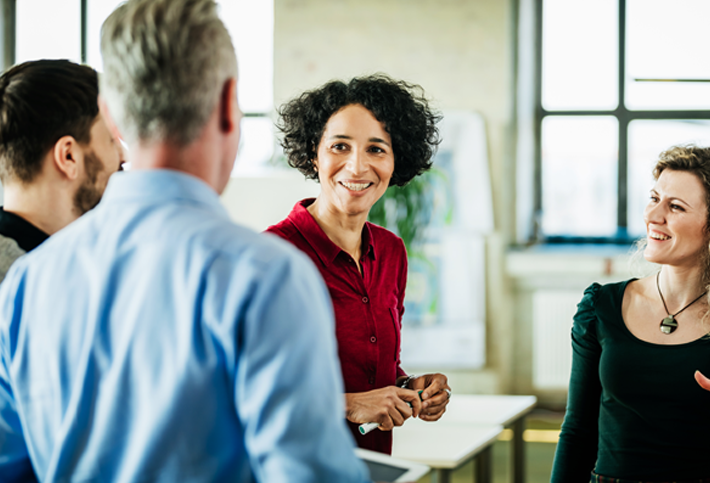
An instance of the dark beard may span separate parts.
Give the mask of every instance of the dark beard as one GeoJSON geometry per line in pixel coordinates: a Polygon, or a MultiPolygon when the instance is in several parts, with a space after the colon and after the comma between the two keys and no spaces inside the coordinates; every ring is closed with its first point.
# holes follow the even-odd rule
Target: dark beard
{"type": "Polygon", "coordinates": [[[102,198],[103,190],[96,186],[97,178],[103,167],[101,162],[93,152],[87,152],[84,159],[86,175],[82,183],[77,190],[74,197],[74,206],[81,216],[95,207],[102,198]]]}

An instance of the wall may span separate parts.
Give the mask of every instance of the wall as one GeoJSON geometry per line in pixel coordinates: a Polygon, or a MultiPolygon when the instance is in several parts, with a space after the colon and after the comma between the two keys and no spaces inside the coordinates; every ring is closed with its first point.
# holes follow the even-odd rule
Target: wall
{"type": "Polygon", "coordinates": [[[297,201],[305,198],[316,197],[320,191],[320,187],[315,181],[307,180],[296,170],[281,170],[268,175],[260,176],[232,178],[221,197],[222,202],[233,219],[239,223],[260,232],[286,218],[297,201]]]}
{"type": "Polygon", "coordinates": [[[624,280],[634,277],[644,277],[657,270],[657,266],[649,263],[627,246],[583,246],[553,247],[541,246],[512,250],[506,255],[507,275],[513,286],[514,298],[511,302],[515,308],[516,331],[514,335],[516,347],[513,388],[522,393],[530,393],[538,396],[538,404],[550,408],[561,409],[565,407],[567,394],[566,387],[567,373],[563,387],[535,387],[533,383],[534,349],[534,308],[533,297],[537,291],[557,291],[570,292],[572,299],[565,301],[570,304],[565,310],[570,316],[558,328],[556,336],[551,337],[541,355],[545,358],[557,359],[563,350],[571,360],[569,336],[577,303],[581,300],[585,288],[595,281],[602,284],[624,280]]]}
{"type": "Polygon", "coordinates": [[[487,241],[488,262],[487,339],[488,366],[485,371],[449,373],[454,389],[460,392],[513,392],[514,350],[513,297],[508,287],[504,271],[504,249],[512,238],[514,192],[514,56],[515,34],[515,0],[275,0],[275,38],[274,93],[277,106],[291,97],[334,78],[346,79],[358,75],[379,72],[420,84],[439,109],[466,109],[480,112],[486,120],[495,215],[496,231],[487,241]]]}

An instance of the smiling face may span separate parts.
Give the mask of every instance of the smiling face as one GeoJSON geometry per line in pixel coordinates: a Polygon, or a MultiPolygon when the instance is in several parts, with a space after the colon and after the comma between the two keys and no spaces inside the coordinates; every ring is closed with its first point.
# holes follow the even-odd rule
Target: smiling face
{"type": "Polygon", "coordinates": [[[644,257],[652,263],[680,266],[697,264],[698,260],[708,249],[708,235],[705,228],[708,216],[708,209],[705,190],[699,178],[694,174],[689,172],[666,169],[660,175],[654,188],[651,192],[650,200],[644,212],[644,218],[647,229],[647,246],[644,252],[644,257]]]}
{"type": "Polygon", "coordinates": [[[318,198],[318,203],[323,203],[330,212],[347,216],[362,215],[366,217],[370,209],[386,190],[394,170],[394,158],[391,138],[383,126],[370,111],[361,105],[357,104],[344,107],[331,116],[326,125],[317,150],[317,157],[314,161],[321,186],[321,193],[318,198]]]}

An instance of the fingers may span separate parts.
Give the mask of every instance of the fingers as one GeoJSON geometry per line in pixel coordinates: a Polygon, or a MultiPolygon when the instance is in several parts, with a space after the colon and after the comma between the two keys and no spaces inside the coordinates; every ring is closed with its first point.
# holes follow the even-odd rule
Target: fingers
{"type": "Polygon", "coordinates": [[[444,397],[444,401],[439,404],[434,404],[434,399],[431,399],[428,406],[422,410],[422,413],[429,414],[433,414],[441,411],[441,412],[445,411],[447,405],[448,405],[449,400],[444,397]]]}
{"type": "Polygon", "coordinates": [[[426,382],[426,386],[425,386],[421,396],[422,400],[425,401],[443,391],[444,388],[449,389],[447,377],[445,375],[438,373],[433,374],[428,374],[422,377],[426,382]]]}
{"type": "Polygon", "coordinates": [[[427,421],[435,421],[441,418],[445,411],[449,400],[449,394],[447,391],[451,390],[445,375],[436,373],[424,376],[427,380],[428,384],[422,393],[422,411],[418,418],[427,421]]]}
{"type": "Polygon", "coordinates": [[[380,430],[390,430],[396,426],[402,426],[405,420],[412,416],[412,410],[408,404],[403,400],[399,396],[396,392],[390,397],[389,397],[384,401],[379,419],[380,425],[380,430]]]}
{"type": "Polygon", "coordinates": [[[421,414],[420,413],[419,419],[430,422],[439,420],[443,415],[445,411],[445,407],[439,411],[435,412],[425,412],[421,414]]]}
{"type": "MultiPolygon", "coordinates": [[[[411,405],[411,409],[408,413],[416,418],[421,412],[423,408],[422,402],[419,394],[417,391],[400,388],[396,388],[398,397],[402,401],[406,401],[411,405]]],[[[407,406],[408,411],[410,406],[407,406]]]]}
{"type": "Polygon", "coordinates": [[[414,414],[418,415],[421,409],[421,403],[414,400],[419,398],[416,392],[391,386],[386,389],[387,393],[382,403],[380,414],[378,420],[380,423],[380,429],[385,430],[390,430],[394,427],[403,425],[405,420],[414,414]],[[416,403],[418,408],[417,411],[411,408],[408,402],[414,406],[412,403],[416,403]]]}
{"type": "MultiPolygon", "coordinates": [[[[423,402],[422,406],[423,410],[431,411],[436,406],[445,406],[449,401],[449,397],[446,391],[442,390],[440,392],[429,398],[423,402]]],[[[448,385],[446,388],[448,389],[448,385]]]]}
{"type": "Polygon", "coordinates": [[[394,422],[391,417],[387,414],[382,416],[378,422],[381,424],[377,428],[383,431],[391,431],[394,427],[395,426],[394,422]]]}
{"type": "Polygon", "coordinates": [[[701,387],[707,391],[710,391],[710,379],[703,375],[700,371],[696,371],[694,375],[695,378],[697,382],[701,387]]]}
{"type": "Polygon", "coordinates": [[[345,394],[346,404],[346,418],[350,421],[360,424],[370,422],[377,422],[379,430],[390,431],[396,426],[401,426],[410,417],[418,417],[428,408],[426,420],[434,420],[439,419],[445,410],[448,399],[444,387],[448,388],[445,376],[435,374],[418,378],[423,391],[425,380],[431,378],[433,382],[437,380],[436,385],[428,384],[429,391],[438,387],[442,388],[431,396],[428,401],[422,402],[419,391],[391,386],[362,393],[349,393],[345,394]]]}
{"type": "Polygon", "coordinates": [[[389,414],[395,426],[401,426],[405,420],[412,416],[412,411],[409,407],[405,402],[398,398],[394,402],[393,406],[389,408],[389,414]]]}
{"type": "Polygon", "coordinates": [[[435,421],[441,418],[444,413],[449,402],[448,394],[443,390],[441,393],[423,403],[423,407],[422,412],[419,417],[426,421],[435,421]]]}

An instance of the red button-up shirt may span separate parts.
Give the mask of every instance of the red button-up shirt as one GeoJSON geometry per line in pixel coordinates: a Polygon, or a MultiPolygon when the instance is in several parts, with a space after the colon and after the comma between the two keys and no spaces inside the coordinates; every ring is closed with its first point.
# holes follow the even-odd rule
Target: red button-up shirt
{"type": "MultiPolygon", "coordinates": [[[[370,223],[365,224],[362,235],[361,263],[361,275],[352,257],[329,239],[306,208],[312,203],[314,199],[306,199],[296,204],[289,216],[277,225],[271,226],[266,230],[289,241],[309,256],[320,271],[328,287],[334,306],[339,357],[346,393],[363,392],[393,385],[398,377],[406,375],[400,366],[400,333],[407,272],[407,261],[405,248],[401,239],[385,229],[370,223]]],[[[364,436],[359,434],[356,424],[347,422],[359,447],[390,454],[392,443],[392,432],[375,430],[364,436]]]]}

